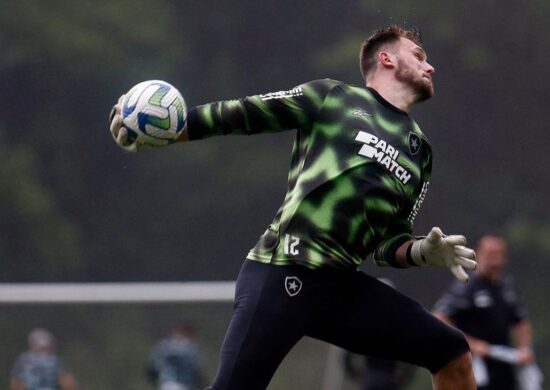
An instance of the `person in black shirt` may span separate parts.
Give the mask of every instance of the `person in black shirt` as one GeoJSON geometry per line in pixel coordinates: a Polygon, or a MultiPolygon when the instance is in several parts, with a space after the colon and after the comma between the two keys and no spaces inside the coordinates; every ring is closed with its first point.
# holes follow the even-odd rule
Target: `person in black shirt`
{"type": "Polygon", "coordinates": [[[468,284],[454,284],[435,304],[434,315],[445,322],[453,325],[464,332],[474,356],[480,359],[486,369],[482,379],[480,374],[476,377],[480,390],[516,390],[515,370],[513,365],[504,362],[496,356],[501,347],[514,345],[517,349],[514,360],[517,365],[522,366],[534,360],[531,344],[531,327],[527,317],[526,311],[519,301],[511,277],[504,273],[507,256],[507,246],[503,237],[491,234],[481,236],[476,249],[477,269],[470,279],[468,284]]]}

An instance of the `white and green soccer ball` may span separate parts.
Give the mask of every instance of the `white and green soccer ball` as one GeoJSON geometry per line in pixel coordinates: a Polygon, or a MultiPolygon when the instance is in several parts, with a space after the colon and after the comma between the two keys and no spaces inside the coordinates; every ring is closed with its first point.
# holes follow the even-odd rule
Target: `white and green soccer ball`
{"type": "Polygon", "coordinates": [[[166,145],[174,142],[185,126],[187,111],[185,100],[177,89],[169,83],[159,80],[148,80],[140,83],[131,88],[125,96],[122,103],[121,111],[123,119],[123,126],[128,130],[128,139],[131,143],[135,141],[142,146],[158,147],[166,145]]]}

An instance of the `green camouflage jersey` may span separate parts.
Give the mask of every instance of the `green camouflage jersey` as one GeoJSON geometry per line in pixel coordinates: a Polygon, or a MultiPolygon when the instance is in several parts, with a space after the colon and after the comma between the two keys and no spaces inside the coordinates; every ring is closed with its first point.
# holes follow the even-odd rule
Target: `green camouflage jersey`
{"type": "Polygon", "coordinates": [[[375,90],[345,84],[336,80],[325,79],[305,83],[293,89],[197,106],[188,113],[189,140],[194,140],[216,135],[265,133],[293,129],[297,130],[291,161],[286,197],[274,220],[248,255],[248,259],[277,265],[300,264],[312,268],[326,267],[355,268],[371,254],[378,265],[398,266],[395,257],[396,248],[412,237],[412,223],[425,196],[431,174],[432,156],[429,143],[414,120],[382,98],[375,90]]]}

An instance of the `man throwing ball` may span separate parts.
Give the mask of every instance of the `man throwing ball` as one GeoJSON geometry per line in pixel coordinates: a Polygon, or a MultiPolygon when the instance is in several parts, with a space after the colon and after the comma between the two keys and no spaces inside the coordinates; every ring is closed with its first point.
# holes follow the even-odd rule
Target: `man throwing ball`
{"type": "MultiPolygon", "coordinates": [[[[390,26],[378,29],[364,42],[360,54],[360,65],[366,87],[354,86],[330,79],[311,81],[289,90],[197,106],[189,111],[186,126],[178,140],[183,143],[218,135],[262,133],[296,129],[286,197],[274,220],[247,256],[237,280],[235,309],[221,350],[218,371],[210,389],[260,390],[266,388],[280,363],[293,346],[305,335],[331,343],[353,352],[380,358],[403,361],[429,369],[433,375],[433,389],[475,390],[468,344],[461,333],[432,316],[422,305],[356,268],[371,254],[376,264],[400,268],[431,266],[449,269],[460,281],[467,281],[466,269],[475,269],[474,251],[465,247],[465,237],[458,235],[445,236],[436,226],[424,238],[414,239],[412,225],[427,191],[432,167],[432,152],[427,138],[409,115],[412,105],[432,97],[434,67],[428,63],[418,30],[390,26]]],[[[117,144],[129,151],[139,150],[139,143],[129,141],[120,112],[120,106],[116,104],[111,116],[111,131],[117,144]]]]}

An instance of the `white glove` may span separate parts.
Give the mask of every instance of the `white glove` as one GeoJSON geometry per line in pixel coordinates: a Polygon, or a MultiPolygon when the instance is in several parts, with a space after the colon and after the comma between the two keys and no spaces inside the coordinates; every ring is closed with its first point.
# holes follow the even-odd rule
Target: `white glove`
{"type": "Polygon", "coordinates": [[[136,140],[132,142],[128,138],[128,133],[127,129],[123,126],[123,119],[121,113],[121,108],[122,102],[126,95],[122,95],[119,99],[117,103],[113,107],[110,113],[110,131],[113,138],[117,145],[123,149],[128,152],[137,152],[141,146],[136,140]]]}
{"type": "Polygon", "coordinates": [[[411,247],[411,257],[414,263],[419,266],[432,266],[446,268],[450,270],[456,278],[463,282],[467,282],[469,278],[464,269],[474,270],[478,264],[474,261],[475,257],[475,251],[464,246],[466,243],[466,238],[461,235],[455,235],[445,236],[439,227],[433,227],[426,238],[415,241],[411,247]]]}

